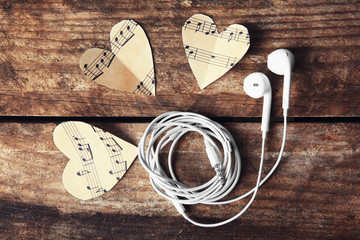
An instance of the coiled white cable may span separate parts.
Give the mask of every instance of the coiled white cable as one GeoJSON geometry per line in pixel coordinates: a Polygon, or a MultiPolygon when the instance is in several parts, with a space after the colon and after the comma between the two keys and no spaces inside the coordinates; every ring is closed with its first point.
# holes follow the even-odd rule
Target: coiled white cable
{"type": "Polygon", "coordinates": [[[206,117],[199,114],[188,112],[167,112],[154,119],[149,125],[139,143],[138,148],[138,155],[140,162],[148,173],[152,185],[156,192],[168,200],[172,201],[179,213],[190,222],[201,227],[215,227],[223,225],[234,220],[243,214],[250,206],[254,200],[259,187],[270,177],[277,167],[281,159],[285,144],[287,123],[285,115],[284,120],[284,127],[283,140],[279,156],[273,167],[267,175],[261,180],[261,176],[264,158],[266,133],[263,133],[261,155],[257,180],[255,187],[246,193],[236,198],[223,201],[220,200],[228,195],[236,185],[239,179],[241,170],[241,164],[240,153],[232,136],[227,129],[218,123],[213,121],[206,117]],[[215,176],[207,182],[196,187],[190,187],[178,181],[174,173],[172,165],[172,156],[177,143],[180,138],[188,132],[198,132],[203,136],[207,154],[211,164],[215,171],[215,176]],[[206,224],[197,222],[189,218],[186,214],[183,204],[203,204],[216,205],[232,203],[247,197],[253,194],[250,200],[238,214],[224,221],[211,224],[206,224]],[[168,158],[168,165],[171,176],[168,176],[161,166],[159,159],[159,154],[162,148],[171,142],[168,158]],[[216,140],[220,143],[223,149],[223,155],[214,140],[216,140]],[[145,146],[147,138],[151,133],[147,148],[145,146]]]}

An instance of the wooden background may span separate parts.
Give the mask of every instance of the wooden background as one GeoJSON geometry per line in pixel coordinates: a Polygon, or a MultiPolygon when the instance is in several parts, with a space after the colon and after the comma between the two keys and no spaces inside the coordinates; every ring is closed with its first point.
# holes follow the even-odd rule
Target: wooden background
{"type": "MultiPolygon", "coordinates": [[[[180,1],[48,0],[1,0],[0,6],[0,239],[55,239],[73,238],[78,239],[275,239],[359,239],[360,233],[360,70],[360,3],[356,1],[278,1],[207,1],[186,0],[180,1]],[[252,72],[260,71],[269,76],[273,90],[272,123],[266,150],[265,172],[269,170],[277,156],[281,144],[282,126],[281,120],[282,77],[271,73],[266,66],[267,54],[278,48],[288,48],[294,53],[296,61],[293,78],[288,138],[282,163],[271,179],[263,186],[250,209],[240,218],[228,225],[212,229],[205,229],[191,225],[178,214],[170,202],[162,198],[152,189],[146,173],[137,160],[113,190],[93,200],[81,201],[68,194],[62,185],[61,176],[68,159],[57,149],[52,140],[52,133],[56,125],[65,120],[81,120],[102,128],[134,144],[138,143],[149,121],[161,113],[174,110],[198,112],[219,121],[233,133],[239,147],[243,164],[242,179],[231,196],[239,195],[254,185],[258,163],[261,139],[259,121],[263,101],[249,98],[242,89],[243,79],[252,72]],[[149,38],[154,57],[157,95],[153,97],[137,95],[109,89],[87,79],[78,66],[79,57],[87,49],[93,47],[110,49],[109,32],[112,26],[123,19],[133,19],[143,27],[149,38]],[[202,90],[198,86],[189,66],[182,46],[181,27],[186,19],[197,12],[212,16],[220,31],[232,23],[244,24],[250,32],[251,46],[244,58],[222,78],[202,90]]],[[[214,173],[207,162],[200,139],[187,137],[181,142],[176,169],[181,179],[194,185],[209,178],[214,173]]],[[[203,222],[216,222],[229,217],[240,211],[246,201],[221,207],[193,206],[186,209],[192,217],[203,222]]]]}

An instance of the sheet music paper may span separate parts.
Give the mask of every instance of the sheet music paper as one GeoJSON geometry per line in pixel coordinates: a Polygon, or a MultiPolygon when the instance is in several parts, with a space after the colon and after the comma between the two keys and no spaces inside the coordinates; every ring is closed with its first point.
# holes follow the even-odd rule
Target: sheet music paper
{"type": "Polygon", "coordinates": [[[237,24],[233,24],[226,28],[223,32],[219,33],[213,20],[209,16],[201,14],[196,14],[186,20],[186,21],[182,29],[182,34],[185,51],[187,57],[191,68],[198,82],[201,90],[219,78],[234,66],[246,53],[250,45],[250,40],[247,28],[242,25],[237,24]]]}
{"type": "Polygon", "coordinates": [[[155,95],[155,81],[154,68],[151,48],[147,37],[143,29],[134,20],[123,20],[112,27],[110,34],[111,51],[97,48],[88,49],[81,57],[79,64],[82,70],[87,77],[96,82],[107,87],[119,90],[148,95],[155,95]]]}
{"type": "Polygon", "coordinates": [[[133,162],[137,155],[137,147],[107,132],[83,122],[72,121],[62,123],[55,128],[53,135],[55,145],[70,159],[65,168],[62,176],[62,180],[65,188],[70,194],[79,199],[85,200],[97,197],[112,189],[115,185],[124,175],[133,162]]]}

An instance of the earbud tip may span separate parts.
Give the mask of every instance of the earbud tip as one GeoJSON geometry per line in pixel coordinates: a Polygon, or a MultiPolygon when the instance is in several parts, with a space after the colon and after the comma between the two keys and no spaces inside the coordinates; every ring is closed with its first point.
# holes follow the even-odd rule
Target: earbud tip
{"type": "Polygon", "coordinates": [[[266,75],[262,73],[258,72],[256,72],[247,76],[244,80],[244,90],[250,97],[255,98],[259,98],[263,96],[264,96],[266,89],[267,86],[265,82],[266,81],[270,82],[269,81],[266,75]]]}
{"type": "Polygon", "coordinates": [[[290,67],[290,72],[293,68],[295,63],[295,59],[294,56],[291,51],[290,51],[286,49],[277,49],[268,55],[268,60],[267,65],[269,70],[278,75],[284,75],[288,68],[290,67]]]}

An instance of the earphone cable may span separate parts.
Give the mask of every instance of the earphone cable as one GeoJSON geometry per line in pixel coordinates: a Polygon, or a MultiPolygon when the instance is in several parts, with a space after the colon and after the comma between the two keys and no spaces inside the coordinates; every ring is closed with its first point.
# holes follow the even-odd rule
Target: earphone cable
{"type": "Polygon", "coordinates": [[[282,143],[278,159],[267,175],[261,181],[261,176],[265,154],[265,150],[266,134],[263,134],[261,151],[261,155],[257,179],[255,187],[246,193],[233,199],[223,201],[219,201],[230,193],[236,185],[239,179],[241,170],[241,163],[240,154],[234,139],[228,130],[221,125],[199,114],[187,112],[169,112],[161,115],[154,119],[149,125],[139,143],[138,149],[140,162],[149,174],[150,181],[156,192],[165,198],[172,201],[179,213],[190,222],[198,226],[205,227],[215,227],[223,225],[234,220],[243,214],[250,206],[254,200],[260,186],[265,183],[275,170],[279,164],[284,150],[286,135],[287,119],[284,113],[284,130],[282,143]],[[207,182],[195,187],[190,187],[177,180],[173,169],[172,158],[174,150],[179,139],[188,132],[198,132],[203,136],[207,154],[211,164],[215,168],[216,175],[207,182]],[[251,198],[241,211],[234,216],[224,221],[211,224],[207,224],[196,222],[186,215],[183,204],[201,204],[218,205],[231,203],[245,198],[252,194],[251,198]],[[160,164],[159,156],[160,152],[166,145],[171,143],[168,157],[169,177],[160,164]],[[223,155],[215,142],[215,138],[223,148],[223,155]],[[147,149],[145,146],[146,140],[150,134],[147,149]]]}

